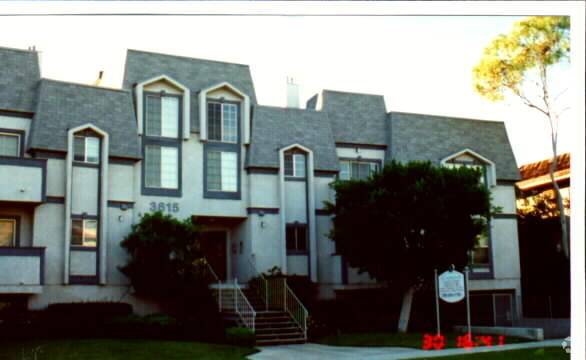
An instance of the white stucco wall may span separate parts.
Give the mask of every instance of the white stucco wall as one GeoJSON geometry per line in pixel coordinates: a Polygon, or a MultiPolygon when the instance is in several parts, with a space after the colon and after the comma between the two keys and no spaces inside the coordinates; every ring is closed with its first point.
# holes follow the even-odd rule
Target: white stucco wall
{"type": "Polygon", "coordinates": [[[2,256],[0,263],[0,286],[5,285],[40,285],[40,265],[41,267],[40,257],[36,256],[2,256]]]}
{"type": "Polygon", "coordinates": [[[112,164],[109,164],[109,184],[110,182],[108,200],[128,201],[133,201],[133,196],[135,183],[133,166],[112,164]]]}
{"type": "Polygon", "coordinates": [[[99,172],[98,169],[75,166],[73,167],[72,196],[72,214],[82,214],[84,211],[90,215],[98,215],[98,198],[99,194],[98,185],[99,178],[98,177],[99,172]]]}
{"type": "Polygon", "coordinates": [[[9,176],[4,175],[0,176],[0,198],[4,201],[42,202],[42,185],[43,173],[41,167],[36,167],[0,164],[0,174],[9,174],[9,176]]]}
{"type": "Polygon", "coordinates": [[[287,271],[289,275],[294,275],[307,276],[309,275],[308,262],[308,255],[287,255],[287,271]]]}
{"type": "MultiPolygon", "coordinates": [[[[65,239],[64,232],[65,226],[64,222],[65,214],[65,208],[63,204],[44,203],[36,207],[34,213],[34,221],[33,244],[36,246],[45,246],[45,284],[63,284],[63,252],[65,239]]],[[[46,301],[51,300],[48,297],[46,301]]]]}
{"type": "Polygon", "coordinates": [[[279,178],[277,174],[250,174],[248,176],[250,185],[250,207],[260,207],[277,208],[280,206],[279,201],[279,178]]]}
{"type": "Polygon", "coordinates": [[[493,205],[502,207],[502,214],[515,214],[516,212],[515,191],[515,187],[510,185],[498,185],[495,187],[491,188],[491,192],[493,205]]]}
{"type": "Polygon", "coordinates": [[[281,239],[280,218],[280,214],[265,214],[262,218],[255,214],[251,219],[251,231],[252,253],[255,254],[257,272],[264,272],[276,265],[282,268],[281,257],[282,250],[285,245],[284,239],[281,239]],[[263,227],[259,226],[261,222],[265,223],[263,227]]]}
{"type": "Polygon", "coordinates": [[[97,252],[95,251],[85,251],[71,250],[70,255],[70,275],[79,276],[96,276],[97,274],[96,270],[97,252]]]}
{"type": "Polygon", "coordinates": [[[285,197],[286,223],[292,223],[296,222],[303,223],[307,223],[307,207],[306,186],[306,182],[296,181],[285,181],[285,197]]]}
{"type": "Polygon", "coordinates": [[[65,172],[66,174],[65,165],[65,161],[58,159],[47,159],[47,196],[61,197],[65,196],[65,172]]]}

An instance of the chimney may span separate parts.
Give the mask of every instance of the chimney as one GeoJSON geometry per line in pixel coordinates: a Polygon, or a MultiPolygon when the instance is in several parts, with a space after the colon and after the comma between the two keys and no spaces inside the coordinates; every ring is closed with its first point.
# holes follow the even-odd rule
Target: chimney
{"type": "Polygon", "coordinates": [[[95,86],[100,86],[100,84],[102,80],[104,71],[100,71],[97,79],[95,80],[94,85],[95,86]]]}
{"type": "Polygon", "coordinates": [[[299,87],[298,85],[294,83],[294,81],[292,77],[287,77],[287,108],[300,108],[299,91],[299,87]]]}

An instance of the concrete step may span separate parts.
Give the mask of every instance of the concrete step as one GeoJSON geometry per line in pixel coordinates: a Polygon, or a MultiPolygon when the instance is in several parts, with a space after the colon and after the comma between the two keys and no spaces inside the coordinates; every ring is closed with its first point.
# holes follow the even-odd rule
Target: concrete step
{"type": "Polygon", "coordinates": [[[257,336],[267,334],[279,334],[294,333],[294,332],[298,333],[302,335],[302,333],[300,329],[296,326],[288,326],[286,327],[274,327],[260,328],[256,328],[256,332],[257,336]]]}

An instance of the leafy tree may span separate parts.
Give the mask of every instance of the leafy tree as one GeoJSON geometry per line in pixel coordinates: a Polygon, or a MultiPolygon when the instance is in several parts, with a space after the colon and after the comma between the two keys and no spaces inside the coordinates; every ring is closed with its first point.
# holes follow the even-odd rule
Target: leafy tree
{"type": "Polygon", "coordinates": [[[197,241],[199,232],[190,219],[180,220],[174,218],[159,211],[152,214],[148,213],[143,215],[140,222],[132,225],[132,231],[121,241],[121,246],[129,251],[130,257],[128,263],[120,267],[120,271],[129,278],[137,294],[161,298],[169,298],[184,290],[185,284],[195,284],[200,277],[197,265],[199,259],[203,257],[197,241]]]}
{"type": "Polygon", "coordinates": [[[434,167],[430,162],[411,162],[404,164],[393,161],[386,164],[382,171],[375,173],[367,180],[338,181],[333,184],[336,194],[336,204],[326,204],[334,214],[330,237],[335,241],[337,250],[345,258],[349,265],[369,274],[378,281],[405,293],[398,330],[406,332],[413,294],[424,282],[433,278],[434,270],[448,269],[451,264],[461,268],[468,264],[468,251],[474,246],[475,238],[485,230],[486,220],[491,212],[489,190],[479,183],[480,170],[465,167],[457,168],[434,167]]]}
{"type": "Polygon", "coordinates": [[[190,219],[179,220],[160,212],[143,214],[140,223],[132,225],[132,230],[120,244],[129,251],[130,257],[127,264],[119,268],[131,281],[137,295],[151,297],[163,306],[164,311],[178,317],[185,331],[189,336],[200,339],[220,339],[223,333],[221,319],[209,286],[211,280],[199,244],[199,230],[190,219]]]}
{"type": "Polygon", "coordinates": [[[556,196],[557,204],[559,210],[564,254],[568,257],[569,253],[567,222],[563,205],[563,201],[558,185],[553,178],[557,167],[558,126],[561,113],[565,110],[559,110],[555,108],[555,99],[550,95],[549,71],[554,65],[564,61],[569,61],[570,47],[570,17],[556,16],[541,16],[528,18],[515,24],[513,30],[507,35],[501,35],[485,48],[484,55],[477,66],[473,70],[473,84],[476,91],[482,96],[494,102],[502,100],[507,96],[511,95],[530,108],[539,112],[549,122],[553,159],[549,172],[556,196]]]}

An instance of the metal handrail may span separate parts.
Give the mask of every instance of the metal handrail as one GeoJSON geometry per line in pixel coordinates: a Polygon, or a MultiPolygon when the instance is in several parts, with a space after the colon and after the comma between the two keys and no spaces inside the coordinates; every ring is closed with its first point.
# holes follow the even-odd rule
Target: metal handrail
{"type": "Polygon", "coordinates": [[[252,256],[248,258],[248,262],[251,267],[252,272],[254,277],[254,275],[260,276],[259,277],[262,282],[262,288],[264,288],[264,292],[263,289],[257,289],[257,292],[261,299],[265,304],[265,310],[268,311],[269,309],[269,283],[265,276],[260,272],[258,272],[255,265],[252,261],[252,256]]]}
{"type": "Polygon", "coordinates": [[[237,279],[234,279],[234,297],[235,311],[239,316],[242,321],[246,327],[250,328],[255,333],[255,324],[256,312],[240,288],[237,282],[237,279]],[[239,305],[242,301],[246,308],[241,310],[239,305]],[[248,316],[249,318],[251,313],[251,319],[249,322],[248,316]]]}
{"type": "Polygon", "coordinates": [[[307,340],[307,320],[309,313],[307,309],[295,294],[290,288],[287,283],[286,278],[283,278],[284,286],[284,310],[289,313],[294,320],[303,332],[305,340],[307,340]],[[287,299],[293,299],[293,307],[297,306],[297,309],[290,309],[288,303],[287,299]]]}

